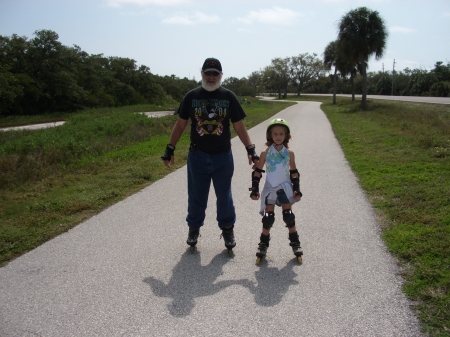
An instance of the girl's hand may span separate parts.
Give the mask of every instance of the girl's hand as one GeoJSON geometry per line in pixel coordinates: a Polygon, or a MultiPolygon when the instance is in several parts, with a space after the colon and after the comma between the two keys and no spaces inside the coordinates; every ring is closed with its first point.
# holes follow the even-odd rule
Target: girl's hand
{"type": "Polygon", "coordinates": [[[257,195],[253,195],[253,194],[250,196],[252,200],[258,200],[260,198],[260,194],[258,191],[257,195]]]}

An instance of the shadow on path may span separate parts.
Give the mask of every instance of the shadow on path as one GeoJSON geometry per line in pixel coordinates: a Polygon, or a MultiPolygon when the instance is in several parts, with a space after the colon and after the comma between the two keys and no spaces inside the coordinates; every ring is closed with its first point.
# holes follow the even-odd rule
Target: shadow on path
{"type": "Polygon", "coordinates": [[[255,272],[256,282],[256,286],[250,279],[227,280],[215,282],[217,278],[223,274],[222,270],[224,265],[231,259],[223,253],[218,253],[207,266],[201,266],[201,256],[199,252],[192,254],[188,251],[182,255],[181,259],[173,270],[172,276],[168,284],[165,283],[151,276],[144,279],[143,282],[149,284],[155,296],[172,298],[172,302],[168,304],[169,313],[173,316],[178,317],[183,317],[190,314],[195,305],[195,298],[203,296],[211,296],[228,287],[234,285],[240,285],[246,288],[254,295],[255,303],[261,306],[273,306],[279,304],[291,285],[296,285],[300,283],[294,279],[298,275],[292,270],[297,264],[291,261],[284,268],[280,269],[262,264],[259,269],[255,272]]]}
{"type": "Polygon", "coordinates": [[[274,267],[268,267],[266,262],[263,261],[260,266],[259,270],[255,271],[255,276],[257,283],[256,287],[252,282],[249,290],[254,296],[256,304],[263,306],[273,306],[279,304],[284,296],[288,291],[290,286],[299,284],[300,283],[294,279],[297,275],[293,270],[294,266],[298,265],[296,261],[290,261],[286,266],[281,269],[274,267]]]}
{"type": "Polygon", "coordinates": [[[229,280],[214,282],[218,277],[223,274],[222,269],[225,264],[231,259],[222,252],[215,256],[207,266],[201,266],[201,256],[199,252],[192,254],[188,251],[183,254],[181,259],[173,270],[172,276],[168,284],[165,283],[151,276],[142,280],[146,283],[149,284],[154,294],[159,297],[168,297],[174,299],[168,305],[168,309],[171,315],[178,317],[183,317],[189,315],[195,305],[195,298],[197,297],[213,295],[231,285],[241,285],[248,288],[253,286],[252,282],[248,279],[234,280],[229,280]]]}

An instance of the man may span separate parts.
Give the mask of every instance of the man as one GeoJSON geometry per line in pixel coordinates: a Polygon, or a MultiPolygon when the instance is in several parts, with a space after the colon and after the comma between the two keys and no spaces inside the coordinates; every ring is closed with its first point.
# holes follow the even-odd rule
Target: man
{"type": "Polygon", "coordinates": [[[191,142],[187,162],[188,186],[188,213],[186,219],[189,229],[187,244],[191,246],[191,252],[194,252],[200,230],[204,223],[210,186],[212,180],[217,200],[217,221],[229,253],[231,253],[236,244],[233,230],[236,219],[235,209],[232,197],[231,182],[234,170],[234,165],[231,147],[231,123],[241,141],[246,148],[250,165],[259,159],[242,120],[247,117],[234,93],[220,86],[223,74],[220,61],[215,58],[206,58],[201,70],[202,82],[201,86],[188,92],[183,99],[178,110],[179,117],[174,126],[171,134],[169,143],[162,158],[165,166],[169,168],[174,162],[174,153],[175,147],[190,119],[191,123],[190,138],[191,142]]]}

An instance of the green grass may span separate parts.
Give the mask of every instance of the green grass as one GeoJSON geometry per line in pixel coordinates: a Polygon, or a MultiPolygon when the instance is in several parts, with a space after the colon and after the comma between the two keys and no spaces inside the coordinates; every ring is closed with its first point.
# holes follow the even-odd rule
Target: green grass
{"type": "MultiPolygon", "coordinates": [[[[160,157],[163,153],[177,116],[150,118],[134,112],[167,110],[170,106],[163,107],[139,106],[105,109],[93,109],[65,115],[66,123],[60,127],[33,131],[18,131],[0,132],[0,265],[4,265],[12,259],[40,245],[46,241],[68,230],[107,207],[138,191],[171,172],[163,166],[160,157]]],[[[242,102],[247,115],[244,123],[249,128],[257,124],[293,103],[262,102],[252,97],[242,102]]],[[[189,140],[189,127],[177,144],[175,169],[186,163],[189,140]]],[[[28,124],[27,121],[39,122],[48,121],[48,116],[43,116],[41,120],[34,116],[17,118],[18,124],[28,124]]],[[[0,127],[11,126],[11,118],[2,118],[0,122],[0,127]]]]}
{"type": "Polygon", "coordinates": [[[304,99],[324,102],[321,107],[328,117],[347,159],[379,216],[383,231],[382,235],[390,251],[398,258],[402,268],[402,275],[406,281],[404,290],[408,297],[416,303],[415,309],[427,333],[433,336],[450,336],[450,106],[446,105],[411,103],[370,100],[367,110],[363,111],[359,109],[360,101],[352,103],[350,99],[338,97],[336,106],[332,104],[331,98],[309,96],[304,99]]]}

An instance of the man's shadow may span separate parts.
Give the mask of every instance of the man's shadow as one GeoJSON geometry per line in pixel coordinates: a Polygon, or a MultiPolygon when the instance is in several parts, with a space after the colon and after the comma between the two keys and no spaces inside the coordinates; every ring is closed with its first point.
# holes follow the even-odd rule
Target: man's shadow
{"type": "Polygon", "coordinates": [[[149,285],[156,296],[172,298],[172,302],[168,304],[168,309],[171,315],[178,317],[183,317],[189,315],[195,305],[195,298],[203,296],[208,296],[213,295],[231,285],[241,285],[250,289],[253,285],[251,281],[247,279],[235,280],[229,280],[214,282],[218,277],[223,274],[222,270],[224,265],[229,261],[229,258],[224,256],[224,252],[215,256],[207,266],[201,266],[201,257],[199,252],[192,254],[188,251],[182,255],[180,260],[173,270],[172,276],[168,284],[165,283],[151,276],[142,280],[149,285]]]}

